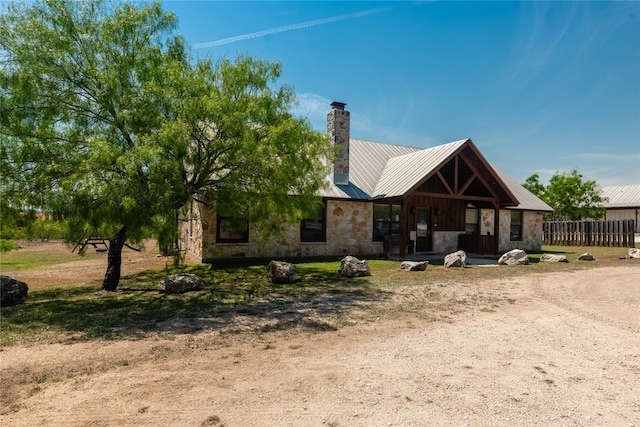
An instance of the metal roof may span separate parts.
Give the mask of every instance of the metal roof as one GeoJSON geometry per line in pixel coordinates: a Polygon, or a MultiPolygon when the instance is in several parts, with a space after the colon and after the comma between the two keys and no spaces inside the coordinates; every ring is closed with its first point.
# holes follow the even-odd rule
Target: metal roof
{"type": "MultiPolygon", "coordinates": [[[[328,176],[329,186],[320,192],[321,196],[331,198],[343,198],[369,200],[399,196],[403,195],[426,176],[435,170],[470,139],[461,140],[425,149],[350,138],[349,159],[350,163],[349,172],[350,181],[348,185],[333,185],[332,178],[328,176]]],[[[490,165],[498,177],[515,197],[519,203],[514,209],[552,212],[553,209],[503,172],[490,165]]]]}
{"type": "Polygon", "coordinates": [[[526,210],[548,212],[553,212],[553,208],[551,207],[509,176],[491,164],[491,166],[501,179],[517,199],[519,203],[517,206],[510,208],[516,210],[526,210]]]}
{"type": "Polygon", "coordinates": [[[427,175],[431,173],[468,140],[458,141],[422,150],[402,156],[389,159],[377,184],[374,191],[374,197],[391,197],[400,196],[404,194],[427,175]]]}
{"type": "Polygon", "coordinates": [[[601,194],[609,200],[603,205],[607,208],[640,208],[640,184],[634,184],[636,185],[614,186],[610,186],[602,187],[601,194]]]}
{"type": "Polygon", "coordinates": [[[376,194],[375,189],[386,166],[390,159],[397,158],[411,153],[420,152],[419,148],[403,146],[370,141],[355,139],[350,139],[350,181],[372,197],[376,194]]]}

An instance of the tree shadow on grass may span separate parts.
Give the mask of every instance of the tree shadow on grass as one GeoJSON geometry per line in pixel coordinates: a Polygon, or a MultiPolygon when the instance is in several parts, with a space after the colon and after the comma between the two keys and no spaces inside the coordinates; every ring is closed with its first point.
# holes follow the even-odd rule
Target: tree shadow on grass
{"type": "Polygon", "coordinates": [[[266,278],[266,265],[212,269],[208,266],[190,266],[181,270],[200,275],[205,279],[204,289],[177,295],[168,295],[157,292],[156,287],[161,278],[174,272],[166,271],[148,271],[124,277],[119,291],[114,293],[102,292],[91,286],[51,289],[33,292],[24,305],[3,308],[1,332],[3,342],[10,342],[8,335],[15,334],[36,336],[43,331],[51,331],[70,335],[79,340],[102,338],[112,339],[141,337],[154,333],[186,333],[201,330],[224,330],[247,329],[266,331],[300,327],[315,331],[336,329],[336,320],[360,305],[388,298],[389,293],[375,287],[367,277],[348,279],[337,276],[337,264],[331,263],[298,267],[300,280],[291,284],[270,284],[266,278]]]}

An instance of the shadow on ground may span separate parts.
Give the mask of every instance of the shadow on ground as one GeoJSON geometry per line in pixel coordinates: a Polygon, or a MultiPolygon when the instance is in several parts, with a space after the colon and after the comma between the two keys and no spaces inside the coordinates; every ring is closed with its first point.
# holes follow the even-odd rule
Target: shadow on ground
{"type": "Polygon", "coordinates": [[[298,273],[302,279],[295,283],[283,285],[270,284],[266,279],[266,268],[262,266],[250,266],[226,269],[211,269],[207,266],[195,266],[188,271],[204,277],[206,284],[202,290],[176,295],[160,294],[155,286],[167,271],[149,271],[123,278],[118,292],[112,293],[97,291],[99,285],[38,291],[30,295],[25,305],[3,308],[2,333],[38,333],[42,328],[68,334],[78,340],[98,338],[112,339],[141,336],[152,333],[185,333],[203,330],[279,330],[297,327],[318,331],[333,330],[338,326],[335,320],[361,305],[388,298],[390,294],[374,287],[367,277],[348,279],[339,277],[331,262],[329,267],[305,267],[298,273]]]}

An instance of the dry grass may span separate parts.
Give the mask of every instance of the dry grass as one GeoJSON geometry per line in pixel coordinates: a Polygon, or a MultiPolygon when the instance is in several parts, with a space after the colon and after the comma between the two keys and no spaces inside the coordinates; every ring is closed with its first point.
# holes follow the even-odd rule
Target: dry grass
{"type": "Polygon", "coordinates": [[[47,279],[58,285],[31,287],[28,302],[22,306],[3,308],[0,330],[0,345],[35,342],[62,342],[73,340],[141,338],[152,335],[163,337],[209,329],[233,332],[243,322],[260,333],[296,329],[315,331],[335,330],[345,325],[410,311],[423,312],[425,305],[438,306],[437,313],[454,312],[472,303],[489,313],[501,304],[514,304],[514,300],[489,298],[477,287],[478,283],[487,280],[507,281],[514,276],[552,272],[567,272],[591,268],[624,264],[627,248],[550,247],[539,253],[530,254],[531,265],[525,266],[470,266],[466,268],[445,268],[440,260],[432,261],[426,272],[408,272],[399,270],[399,261],[369,260],[372,276],[348,279],[336,276],[340,261],[298,263],[299,282],[288,285],[274,285],[266,281],[266,265],[243,265],[225,268],[193,263],[175,271],[166,261],[159,262],[153,252],[131,255],[135,273],[124,275],[118,293],[99,292],[99,281],[86,281],[91,274],[99,278],[104,268],[105,254],[95,254],[82,258],[74,255],[73,268],[64,270],[63,266],[69,266],[69,249],[57,244],[45,250],[41,247],[22,250],[0,260],[2,271],[22,264],[32,271],[38,258],[47,252],[47,279]],[[204,277],[206,285],[203,290],[180,295],[160,295],[155,288],[161,278],[177,271],[194,273],[204,277]],[[570,263],[541,263],[539,259],[544,252],[566,255],[570,263]],[[584,252],[591,253],[599,259],[593,262],[575,261],[584,252]],[[57,273],[67,275],[62,285],[53,279],[57,273]],[[450,288],[452,284],[458,285],[455,292],[450,288]]]}

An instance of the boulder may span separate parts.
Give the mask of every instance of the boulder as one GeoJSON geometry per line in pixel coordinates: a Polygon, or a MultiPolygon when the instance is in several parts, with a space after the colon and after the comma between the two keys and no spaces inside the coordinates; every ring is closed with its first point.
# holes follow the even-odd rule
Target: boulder
{"type": "Polygon", "coordinates": [[[462,267],[462,268],[466,267],[466,261],[467,257],[465,252],[461,250],[446,255],[444,259],[444,266],[447,267],[462,267]]]}
{"type": "Polygon", "coordinates": [[[420,261],[422,262],[414,261],[405,261],[401,263],[400,268],[401,270],[410,271],[424,271],[426,270],[428,265],[428,261],[420,261]]]}
{"type": "Polygon", "coordinates": [[[351,277],[369,276],[371,275],[370,270],[368,263],[364,260],[359,260],[358,258],[351,256],[347,256],[341,260],[341,264],[338,273],[340,276],[344,277],[353,278],[351,277]]]}
{"type": "Polygon", "coordinates": [[[640,258],[640,249],[636,248],[629,248],[628,253],[629,258],[640,258]]]}
{"type": "Polygon", "coordinates": [[[159,292],[170,294],[179,294],[191,291],[200,290],[204,282],[202,277],[192,274],[184,273],[180,273],[163,278],[157,288],[159,292]]]}
{"type": "Polygon", "coordinates": [[[540,258],[540,262],[561,262],[568,263],[568,258],[564,255],[546,254],[545,252],[540,258]]]}
{"type": "Polygon", "coordinates": [[[500,257],[498,261],[498,265],[528,265],[529,261],[528,257],[525,251],[520,249],[514,249],[508,252],[507,252],[500,257]]]}
{"type": "Polygon", "coordinates": [[[297,267],[295,264],[279,261],[272,260],[267,267],[267,279],[272,283],[292,283],[297,281],[297,267]]]}
{"type": "Polygon", "coordinates": [[[28,287],[26,283],[5,275],[0,275],[0,306],[4,307],[22,304],[26,302],[28,291],[28,287]]]}
{"type": "Polygon", "coordinates": [[[585,254],[580,255],[577,259],[581,261],[594,261],[597,259],[592,254],[588,253],[583,253],[585,254]]]}

